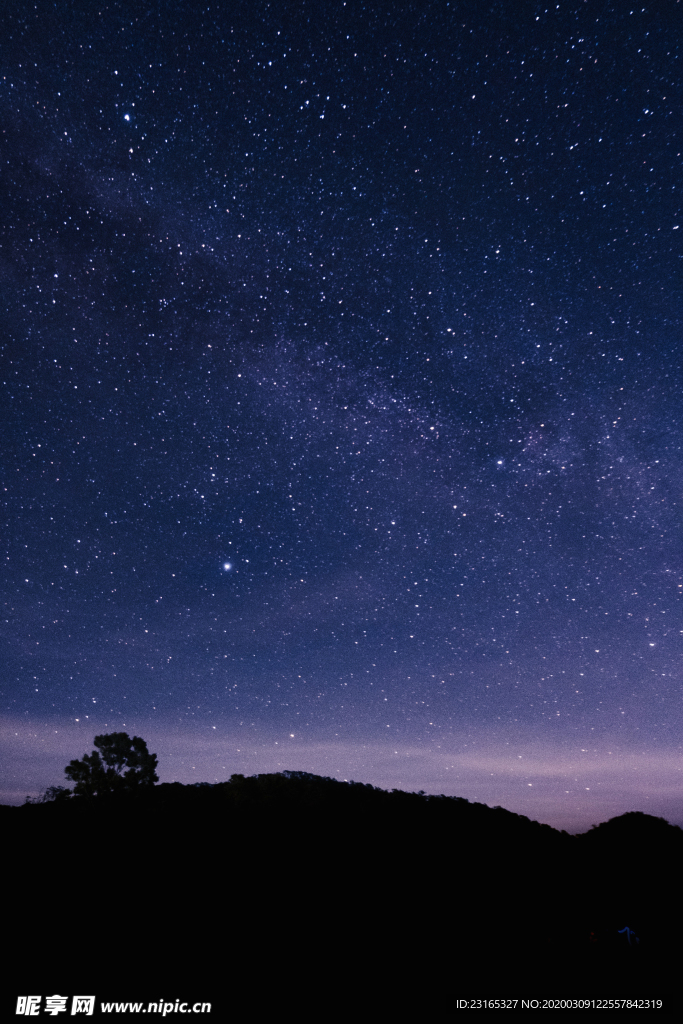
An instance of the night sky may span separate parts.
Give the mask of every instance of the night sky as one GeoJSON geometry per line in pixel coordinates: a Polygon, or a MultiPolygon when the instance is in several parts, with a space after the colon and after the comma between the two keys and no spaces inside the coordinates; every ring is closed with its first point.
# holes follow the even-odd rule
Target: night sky
{"type": "Polygon", "coordinates": [[[683,184],[681,4],[440,2],[48,3],[3,5],[1,43],[0,229],[3,602],[0,690],[3,802],[16,803],[63,779],[64,764],[90,750],[98,732],[124,731],[144,737],[158,757],[161,781],[221,781],[233,774],[298,769],[382,786],[465,796],[578,832],[625,810],[644,810],[683,825],[681,672],[683,564],[681,533],[683,184]]]}

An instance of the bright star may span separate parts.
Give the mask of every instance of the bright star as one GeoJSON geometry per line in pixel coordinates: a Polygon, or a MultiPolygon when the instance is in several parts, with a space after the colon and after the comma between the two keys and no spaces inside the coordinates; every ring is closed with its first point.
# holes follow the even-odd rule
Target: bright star
{"type": "Polygon", "coordinates": [[[224,564],[223,562],[223,570],[226,571],[230,571],[233,565],[229,562],[225,562],[224,564]]]}

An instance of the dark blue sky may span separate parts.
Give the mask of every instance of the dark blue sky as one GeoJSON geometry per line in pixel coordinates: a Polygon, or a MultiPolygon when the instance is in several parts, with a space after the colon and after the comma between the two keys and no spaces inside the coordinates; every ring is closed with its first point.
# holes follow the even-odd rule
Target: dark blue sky
{"type": "Polygon", "coordinates": [[[463,795],[576,830],[625,810],[643,809],[683,823],[681,807],[681,257],[681,12],[677,3],[651,9],[604,3],[212,4],[4,5],[0,105],[2,464],[6,558],[1,682],[5,802],[63,780],[62,766],[91,747],[94,733],[124,729],[144,736],[158,754],[161,779],[215,781],[237,771],[301,769],[383,785],[463,795]]]}

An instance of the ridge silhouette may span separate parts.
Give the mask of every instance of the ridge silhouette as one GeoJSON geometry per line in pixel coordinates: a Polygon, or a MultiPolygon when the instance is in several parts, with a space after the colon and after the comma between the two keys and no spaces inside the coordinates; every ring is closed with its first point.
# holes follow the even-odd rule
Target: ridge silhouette
{"type": "Polygon", "coordinates": [[[402,966],[409,962],[411,984],[422,976],[467,979],[468,996],[526,990],[553,995],[605,994],[623,983],[630,996],[666,984],[664,965],[681,952],[679,871],[683,849],[683,831],[663,820],[636,811],[612,819],[576,837],[498,807],[491,808],[462,798],[383,790],[359,782],[344,782],[295,770],[250,776],[234,775],[223,783],[168,783],[93,797],[81,796],[0,809],[14,881],[8,913],[19,922],[18,948],[30,946],[59,989],[65,975],[81,983],[97,978],[112,991],[112,970],[122,970],[143,986],[150,964],[129,955],[140,935],[168,978],[187,977],[199,989],[230,973],[298,976],[296,971],[334,972],[350,959],[394,987],[409,984],[402,966]]]}

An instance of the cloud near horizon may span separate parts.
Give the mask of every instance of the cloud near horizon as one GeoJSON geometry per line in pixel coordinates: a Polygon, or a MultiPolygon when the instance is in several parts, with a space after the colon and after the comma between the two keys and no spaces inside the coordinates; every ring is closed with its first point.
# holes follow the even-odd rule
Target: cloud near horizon
{"type": "Polygon", "coordinates": [[[295,734],[222,728],[173,728],[167,724],[151,729],[132,721],[115,725],[56,720],[48,724],[13,720],[7,716],[0,721],[4,786],[0,790],[0,803],[22,804],[27,795],[35,796],[49,785],[65,784],[63,769],[67,763],[92,749],[95,734],[125,730],[131,735],[142,735],[151,751],[158,753],[160,782],[221,782],[235,773],[250,775],[289,770],[301,770],[346,781],[366,782],[388,791],[393,788],[459,797],[509,810],[573,833],[587,831],[591,825],[633,810],[663,817],[683,828],[683,807],[680,800],[682,767],[679,748],[642,752],[602,738],[599,747],[583,748],[572,743],[552,747],[531,739],[506,740],[503,735],[470,732],[422,746],[402,739],[368,742],[350,739],[300,742],[295,734]]]}

